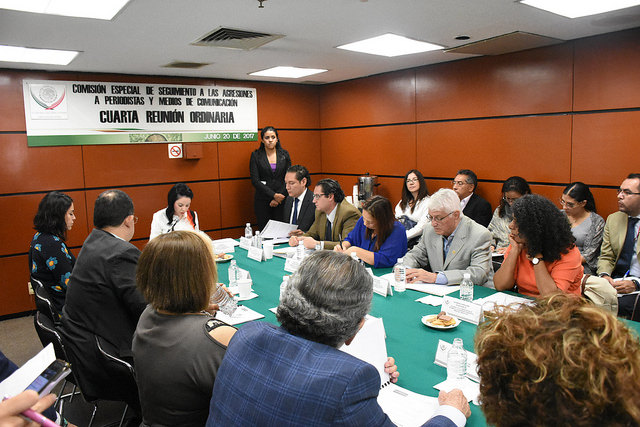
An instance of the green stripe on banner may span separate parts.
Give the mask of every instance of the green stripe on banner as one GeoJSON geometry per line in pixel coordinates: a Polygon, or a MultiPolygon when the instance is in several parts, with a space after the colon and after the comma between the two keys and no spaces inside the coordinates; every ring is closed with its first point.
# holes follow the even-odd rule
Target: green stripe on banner
{"type": "Polygon", "coordinates": [[[28,135],[28,146],[34,147],[45,146],[93,145],[122,144],[174,143],[178,142],[227,142],[250,141],[257,141],[258,136],[258,132],[221,132],[199,133],[180,133],[146,132],[144,133],[124,132],[86,135],[28,135]]]}

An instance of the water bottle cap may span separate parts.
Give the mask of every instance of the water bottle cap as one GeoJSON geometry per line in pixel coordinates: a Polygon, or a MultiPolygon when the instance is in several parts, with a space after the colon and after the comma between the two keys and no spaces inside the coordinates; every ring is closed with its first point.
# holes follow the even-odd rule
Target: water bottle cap
{"type": "Polygon", "coordinates": [[[470,279],[470,273],[464,273],[463,276],[464,279],[470,279]]]}
{"type": "Polygon", "coordinates": [[[397,263],[403,263],[403,258],[398,258],[397,261],[397,263]]]}
{"type": "Polygon", "coordinates": [[[463,339],[461,338],[454,338],[453,344],[456,345],[458,345],[459,344],[462,348],[463,344],[463,339]]]}

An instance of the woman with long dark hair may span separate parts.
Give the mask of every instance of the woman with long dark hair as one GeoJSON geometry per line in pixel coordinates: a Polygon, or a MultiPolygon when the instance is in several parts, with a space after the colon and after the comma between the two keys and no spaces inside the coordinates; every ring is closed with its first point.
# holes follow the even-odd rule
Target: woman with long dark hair
{"type": "Polygon", "coordinates": [[[262,230],[270,219],[281,220],[283,214],[284,202],[287,194],[284,179],[287,170],[291,165],[291,160],[288,152],[282,148],[277,131],[272,125],[262,128],[260,147],[251,154],[250,163],[250,175],[252,184],[255,188],[254,205],[258,229],[262,230]]]}
{"type": "Polygon", "coordinates": [[[405,229],[394,217],[389,200],[382,196],[376,195],[364,202],[362,216],[357,222],[355,227],[342,242],[334,247],[335,251],[347,253],[355,253],[361,260],[375,267],[391,267],[396,263],[398,258],[403,257],[407,250],[407,241],[405,229]]]}
{"type": "Polygon", "coordinates": [[[510,232],[509,225],[513,219],[512,208],[513,203],[518,199],[523,196],[531,193],[530,187],[525,179],[518,176],[513,176],[505,180],[501,188],[502,197],[499,205],[495,210],[491,221],[488,227],[493,237],[493,247],[496,252],[500,253],[504,253],[509,243],[509,236],[510,232]]]}
{"type": "Polygon", "coordinates": [[[539,195],[532,194],[524,196],[513,203],[513,220],[510,225],[510,244],[505,253],[505,260],[494,276],[494,283],[496,290],[510,290],[517,288],[518,292],[531,296],[543,296],[560,291],[580,295],[583,270],[580,253],[575,244],[575,240],[565,216],[551,201],[539,195]]]}
{"type": "Polygon", "coordinates": [[[412,169],[405,175],[402,192],[402,196],[400,201],[395,208],[395,218],[405,227],[406,231],[409,248],[413,247],[422,235],[424,228],[428,222],[427,202],[429,198],[429,194],[425,180],[420,171],[412,169]]]}
{"type": "Polygon", "coordinates": [[[197,213],[190,209],[191,203],[194,195],[191,189],[185,183],[177,183],[169,190],[167,198],[167,207],[156,212],[153,216],[150,235],[150,240],[161,234],[181,230],[199,231],[199,223],[197,213]]]}
{"type": "Polygon", "coordinates": [[[581,182],[575,182],[570,184],[564,189],[560,202],[563,209],[571,226],[571,230],[576,240],[576,244],[582,256],[582,263],[586,274],[595,274],[597,270],[597,263],[603,238],[605,223],[604,219],[596,213],[595,200],[588,186],[581,182]]]}
{"type": "Polygon", "coordinates": [[[67,231],[71,229],[76,218],[72,198],[65,194],[57,191],[52,191],[44,196],[39,204],[38,209],[33,221],[36,232],[31,242],[29,252],[29,264],[32,277],[42,282],[57,313],[61,315],[66,296],[67,286],[76,259],[68,249],[65,243],[67,235],[67,231]]]}

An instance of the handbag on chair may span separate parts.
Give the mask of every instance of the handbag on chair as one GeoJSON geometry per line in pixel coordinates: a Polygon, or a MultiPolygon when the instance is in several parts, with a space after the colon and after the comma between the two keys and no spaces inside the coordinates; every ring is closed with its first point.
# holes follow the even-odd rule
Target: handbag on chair
{"type": "Polygon", "coordinates": [[[595,305],[604,309],[616,315],[618,312],[618,303],[617,292],[606,279],[601,277],[586,274],[583,276],[581,288],[583,296],[595,305]]]}

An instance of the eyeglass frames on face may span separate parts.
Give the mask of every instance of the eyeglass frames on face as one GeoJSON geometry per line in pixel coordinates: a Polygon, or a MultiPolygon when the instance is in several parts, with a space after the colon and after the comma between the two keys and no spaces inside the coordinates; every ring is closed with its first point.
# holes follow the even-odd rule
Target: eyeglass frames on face
{"type": "Polygon", "coordinates": [[[432,217],[431,215],[427,215],[427,219],[431,222],[441,222],[449,216],[453,214],[456,211],[453,211],[441,217],[432,217]]]}
{"type": "Polygon", "coordinates": [[[314,193],[313,195],[313,199],[316,200],[317,200],[323,196],[327,196],[326,195],[321,193],[317,194],[314,193]]]}
{"type": "Polygon", "coordinates": [[[633,195],[640,195],[640,192],[633,192],[627,189],[618,188],[617,193],[618,195],[622,194],[624,198],[625,197],[633,195]]]}
{"type": "Polygon", "coordinates": [[[418,178],[409,178],[411,179],[407,179],[406,182],[409,183],[413,183],[418,182],[418,178]]]}
{"type": "Polygon", "coordinates": [[[569,208],[574,208],[576,205],[576,203],[570,202],[568,202],[562,199],[560,199],[560,204],[569,208]]]}
{"type": "Polygon", "coordinates": [[[454,181],[456,180],[452,181],[452,185],[455,186],[461,186],[466,184],[470,184],[468,182],[464,181],[454,181]]]}
{"type": "Polygon", "coordinates": [[[504,195],[502,199],[507,203],[511,205],[513,203],[520,198],[518,197],[514,198],[510,198],[505,196],[504,195]]]}

